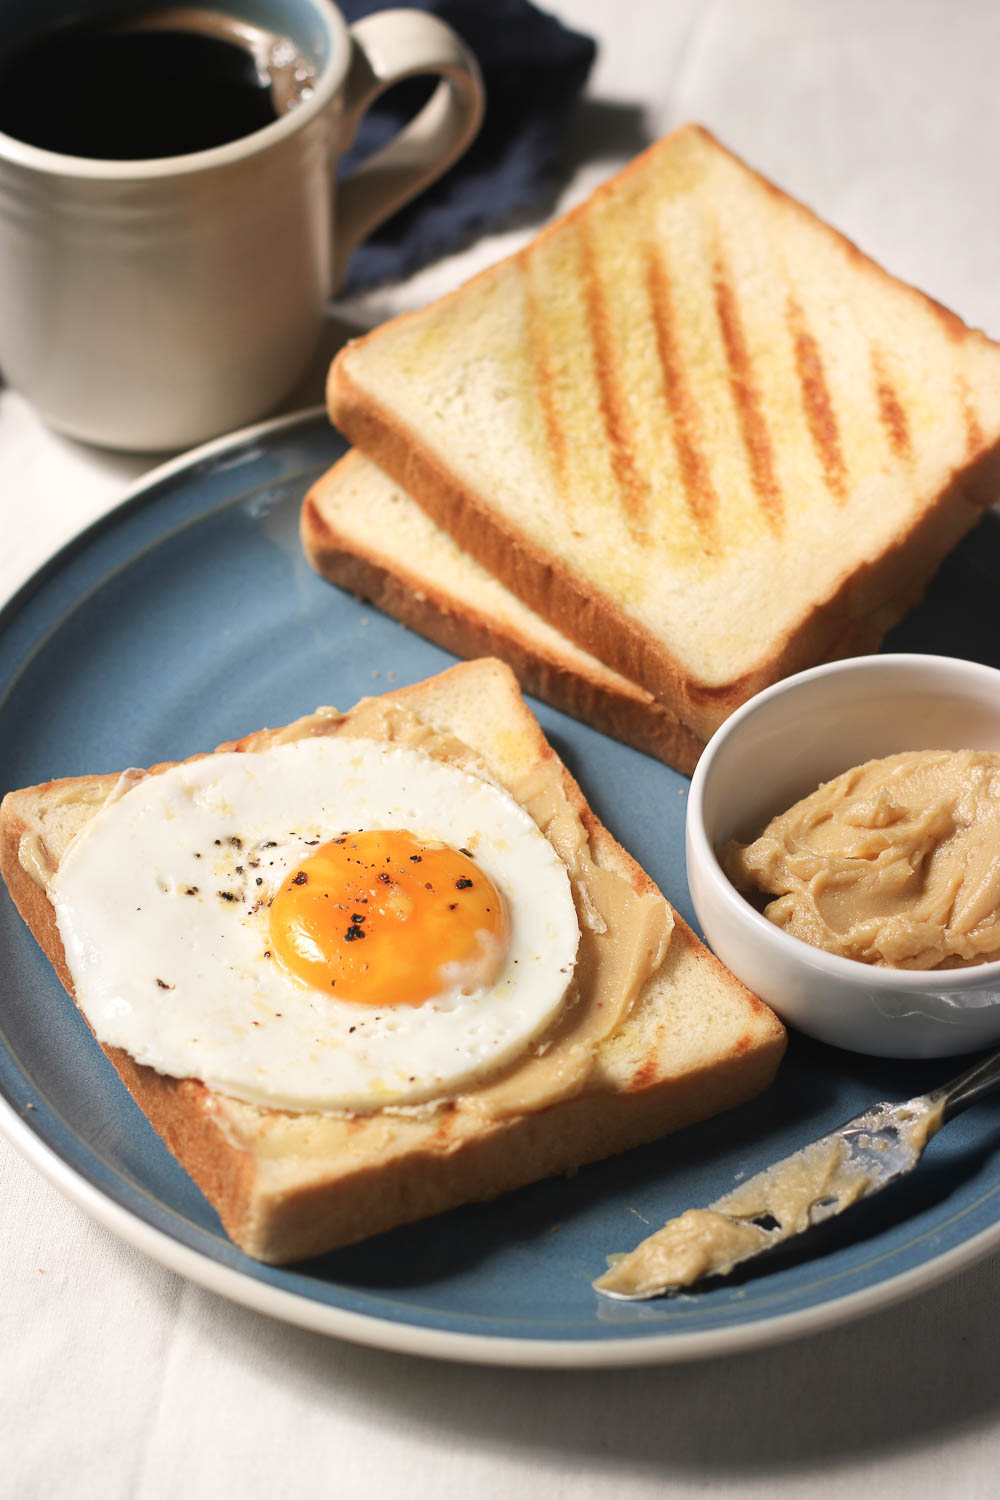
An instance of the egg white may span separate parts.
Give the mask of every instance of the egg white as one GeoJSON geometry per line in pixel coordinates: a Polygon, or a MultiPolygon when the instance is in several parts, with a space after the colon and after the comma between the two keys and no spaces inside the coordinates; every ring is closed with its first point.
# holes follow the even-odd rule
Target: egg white
{"type": "Polygon", "coordinates": [[[560,1011],[575,963],[579,931],[567,870],[527,812],[503,790],[485,779],[406,747],[335,737],[316,737],[277,746],[263,752],[216,754],[143,779],[97,814],[67,853],[50,891],[78,1002],[101,1043],[122,1047],[138,1061],[170,1076],[199,1078],[213,1089],[253,1103],[294,1111],[363,1112],[389,1105],[407,1106],[454,1096],[522,1054],[560,1011]],[[320,841],[363,828],[401,829],[469,851],[506,899],[511,932],[500,976],[488,987],[448,989],[424,1004],[375,1007],[334,998],[289,976],[269,954],[268,904],[284,878],[320,841]]]}

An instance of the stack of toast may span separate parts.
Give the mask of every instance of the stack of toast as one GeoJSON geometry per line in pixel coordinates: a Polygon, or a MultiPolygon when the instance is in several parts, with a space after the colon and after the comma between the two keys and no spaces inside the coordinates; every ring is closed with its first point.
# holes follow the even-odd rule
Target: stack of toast
{"type": "Polygon", "coordinates": [[[687,125],[654,146],[516,254],[425,309],[399,317],[346,346],[333,364],[327,389],[331,419],[356,448],[312,488],[302,511],[302,542],[316,569],[459,655],[492,652],[511,663],[526,690],[687,772],[716,726],[752,694],[796,669],[872,649],[919,597],[940,561],[1000,492],[1000,347],[926,296],[889,275],[830,227],[736,158],[701,127],[687,125]]]}

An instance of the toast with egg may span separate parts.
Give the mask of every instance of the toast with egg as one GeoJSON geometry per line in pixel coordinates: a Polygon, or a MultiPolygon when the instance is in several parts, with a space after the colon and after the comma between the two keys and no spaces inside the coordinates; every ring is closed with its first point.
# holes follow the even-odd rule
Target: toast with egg
{"type": "Polygon", "coordinates": [[[704,740],[738,704],[783,675],[826,659],[871,650],[917,597],[945,554],[1000,494],[1000,347],[920,292],[891,276],[803,206],[747,166],[698,126],[684,126],[651,148],[521,250],[425,308],[400,316],[345,346],[331,366],[327,400],[334,425],[399,484],[469,553],[545,619],[665,706],[697,739],[704,740]]]}
{"type": "MultiPolygon", "coordinates": [[[[394,1108],[292,1109],[251,1102],[198,1079],[161,1072],[118,1044],[103,1048],[142,1110],[218,1212],[227,1233],[246,1254],[273,1264],[300,1260],[466,1202],[479,1201],[628,1148],[742,1102],[768,1086],[784,1050],[784,1031],[772,1013],[731,976],[671,910],[652,882],[594,815],[525,704],[510,669],[496,660],[463,663],[421,683],[361,703],[345,715],[329,709],[281,730],[265,730],[174,767],[57,781],[7,794],[0,809],[0,867],[15,904],[68,991],[77,998],[64,933],[67,878],[136,795],[144,799],[187,777],[181,801],[214,807],[216,818],[234,816],[210,776],[223,766],[261,780],[270,764],[339,743],[353,755],[412,756],[481,782],[512,804],[568,885],[579,924],[580,957],[553,1019],[505,1064],[446,1096],[394,1108]]],[[[227,897],[207,856],[223,842],[237,851],[210,855],[238,859],[252,890],[263,883],[263,867],[241,840],[208,837],[191,856],[208,877],[203,895],[227,897]]],[[[197,892],[157,873],[159,889],[188,912],[197,892]]],[[[174,985],[156,969],[157,1003],[168,1023],[174,985]]],[[[305,883],[300,876],[284,871],[282,891],[305,883]]],[[[72,967],[87,985],[87,961],[72,967]]],[[[315,840],[299,829],[312,859],[315,840]]],[[[349,918],[364,923],[366,907],[349,918]]]]}
{"type": "Polygon", "coordinates": [[[522,689],[601,731],[690,774],[704,745],[662,703],[559,633],[457,545],[397,483],[356,450],[351,450],[309,489],[302,506],[300,526],[303,549],[312,566],[328,580],[362,598],[445,649],[464,657],[494,656],[511,665],[522,689]]]}

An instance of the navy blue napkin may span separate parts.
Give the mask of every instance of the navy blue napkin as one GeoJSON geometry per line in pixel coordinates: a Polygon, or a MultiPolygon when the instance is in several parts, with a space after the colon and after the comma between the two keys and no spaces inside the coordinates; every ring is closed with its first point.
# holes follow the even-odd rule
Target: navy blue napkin
{"type": "MultiPolygon", "coordinates": [[[[344,291],[348,294],[382,282],[399,279],[471,241],[476,236],[546,207],[559,181],[561,151],[574,105],[585,84],[596,53],[595,43],[524,0],[397,0],[409,7],[430,11],[452,26],[475,54],[483,74],[487,99],[485,118],[478,137],[463,157],[436,183],[377,230],[356,252],[349,265],[344,291]]],[[[410,118],[434,86],[425,80],[413,80],[388,91],[363,118],[355,141],[341,163],[342,172],[387,141],[410,118]]],[[[385,0],[339,0],[349,23],[385,6],[385,0]]]]}

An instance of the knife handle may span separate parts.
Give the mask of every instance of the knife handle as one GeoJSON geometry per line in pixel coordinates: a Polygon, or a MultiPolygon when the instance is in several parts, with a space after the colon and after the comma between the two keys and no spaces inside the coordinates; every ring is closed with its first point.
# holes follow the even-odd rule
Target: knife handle
{"type": "Polygon", "coordinates": [[[945,1123],[970,1106],[1000,1089],[1000,1051],[991,1054],[945,1085],[926,1096],[929,1103],[935,1104],[943,1098],[944,1106],[941,1123],[945,1123]]]}

